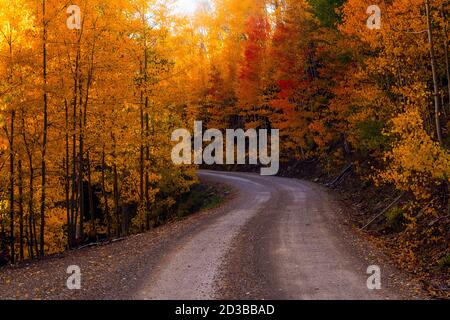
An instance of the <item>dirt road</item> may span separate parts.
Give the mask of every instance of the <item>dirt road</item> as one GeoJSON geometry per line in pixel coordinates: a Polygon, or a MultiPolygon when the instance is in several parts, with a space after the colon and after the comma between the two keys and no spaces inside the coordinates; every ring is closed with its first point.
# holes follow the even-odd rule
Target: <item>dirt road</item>
{"type": "MultiPolygon", "coordinates": [[[[235,299],[244,298],[267,299],[384,299],[401,298],[395,284],[378,290],[368,290],[367,285],[367,269],[369,265],[381,265],[377,257],[368,262],[356,254],[353,242],[358,241],[341,225],[344,221],[337,216],[342,213],[341,205],[327,191],[311,183],[286,178],[268,177],[242,173],[222,173],[205,171],[201,173],[201,177],[230,185],[239,192],[237,197],[227,205],[225,213],[199,230],[166,256],[159,270],[148,283],[141,288],[136,297],[142,299],[208,299],[225,297],[235,299]]],[[[391,270],[385,271],[385,287],[392,276],[391,270]]]]}
{"type": "Polygon", "coordinates": [[[325,189],[315,184],[298,180],[276,177],[265,177],[254,174],[203,171],[199,174],[203,180],[226,184],[232,187],[234,196],[221,207],[160,228],[148,233],[109,245],[70,252],[60,257],[0,270],[0,298],[81,299],[213,299],[217,298],[238,299],[381,299],[414,298],[417,287],[387,263],[386,259],[358,236],[345,220],[345,208],[325,189]],[[82,290],[68,290],[65,285],[68,276],[65,272],[67,265],[78,264],[82,271],[82,290]],[[366,268],[371,265],[378,265],[381,269],[382,290],[368,290],[366,268]]]}

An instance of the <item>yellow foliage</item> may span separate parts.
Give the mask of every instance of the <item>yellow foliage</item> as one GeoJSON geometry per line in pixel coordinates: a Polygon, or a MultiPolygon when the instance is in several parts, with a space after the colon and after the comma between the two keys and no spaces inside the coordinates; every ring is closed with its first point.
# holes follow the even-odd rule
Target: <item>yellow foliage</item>
{"type": "Polygon", "coordinates": [[[428,198],[430,195],[427,189],[431,185],[440,183],[444,180],[448,180],[450,176],[450,155],[448,151],[440,146],[437,142],[433,141],[423,128],[423,120],[416,108],[410,106],[410,110],[404,113],[399,115],[392,120],[392,128],[388,134],[393,136],[397,139],[390,151],[385,154],[385,159],[387,168],[380,173],[380,178],[385,181],[394,183],[397,188],[403,190],[409,190],[413,192],[417,198],[428,198]]]}

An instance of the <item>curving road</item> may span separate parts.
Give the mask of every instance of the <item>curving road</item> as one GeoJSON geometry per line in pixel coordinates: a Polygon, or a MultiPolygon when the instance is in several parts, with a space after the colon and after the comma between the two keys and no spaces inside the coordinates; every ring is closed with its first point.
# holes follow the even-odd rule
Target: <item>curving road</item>
{"type": "Polygon", "coordinates": [[[416,298],[422,296],[415,293],[419,285],[391,267],[388,260],[350,226],[346,209],[329,191],[315,184],[298,180],[276,177],[265,177],[254,174],[201,171],[202,181],[229,185],[234,192],[219,208],[203,212],[172,222],[146,233],[129,237],[121,241],[67,252],[63,254],[0,269],[0,299],[226,299],[373,299],[416,298]],[[367,269],[369,265],[380,265],[382,289],[373,291],[367,288],[367,269]],[[80,267],[82,277],[80,290],[68,290],[66,283],[68,276],[66,268],[74,264],[80,267]]]}
{"type": "Polygon", "coordinates": [[[226,173],[203,171],[199,174],[203,180],[223,183],[232,186],[236,195],[215,214],[178,241],[163,257],[149,279],[144,281],[133,298],[140,299],[212,299],[216,298],[239,299],[384,299],[399,298],[395,290],[390,290],[394,285],[388,282],[392,275],[382,274],[382,290],[368,290],[366,267],[381,264],[379,259],[370,255],[370,249],[358,247],[356,237],[345,224],[340,203],[325,190],[314,184],[298,180],[276,177],[266,177],[245,173],[226,173]]]}

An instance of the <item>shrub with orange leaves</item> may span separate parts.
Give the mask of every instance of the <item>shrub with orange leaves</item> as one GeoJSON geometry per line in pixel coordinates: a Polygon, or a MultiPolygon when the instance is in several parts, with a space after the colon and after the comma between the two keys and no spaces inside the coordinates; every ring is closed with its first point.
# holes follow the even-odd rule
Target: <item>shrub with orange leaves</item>
{"type": "Polygon", "coordinates": [[[397,188],[401,190],[411,191],[417,199],[426,199],[430,197],[430,188],[448,180],[450,176],[450,154],[429,136],[424,129],[422,117],[416,109],[413,109],[399,115],[392,120],[392,126],[391,131],[385,134],[396,136],[396,141],[391,150],[385,154],[386,168],[380,173],[380,177],[383,181],[394,183],[397,188]]]}

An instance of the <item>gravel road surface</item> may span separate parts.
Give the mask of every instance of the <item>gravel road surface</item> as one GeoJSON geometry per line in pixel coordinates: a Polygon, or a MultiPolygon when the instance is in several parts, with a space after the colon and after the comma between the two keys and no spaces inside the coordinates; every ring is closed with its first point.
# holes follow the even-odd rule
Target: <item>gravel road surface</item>
{"type": "Polygon", "coordinates": [[[419,284],[391,266],[388,260],[379,250],[372,247],[347,221],[348,209],[328,190],[313,183],[292,179],[276,177],[266,177],[248,173],[233,173],[200,171],[202,181],[230,186],[234,192],[220,208],[199,213],[138,236],[134,236],[115,243],[72,251],[62,255],[11,267],[0,269],[0,299],[224,299],[405,299],[423,298],[419,284]],[[79,265],[82,273],[82,290],[68,290],[66,286],[66,270],[69,265],[79,265]],[[366,268],[375,264],[381,268],[381,290],[368,290],[366,268]]]}

